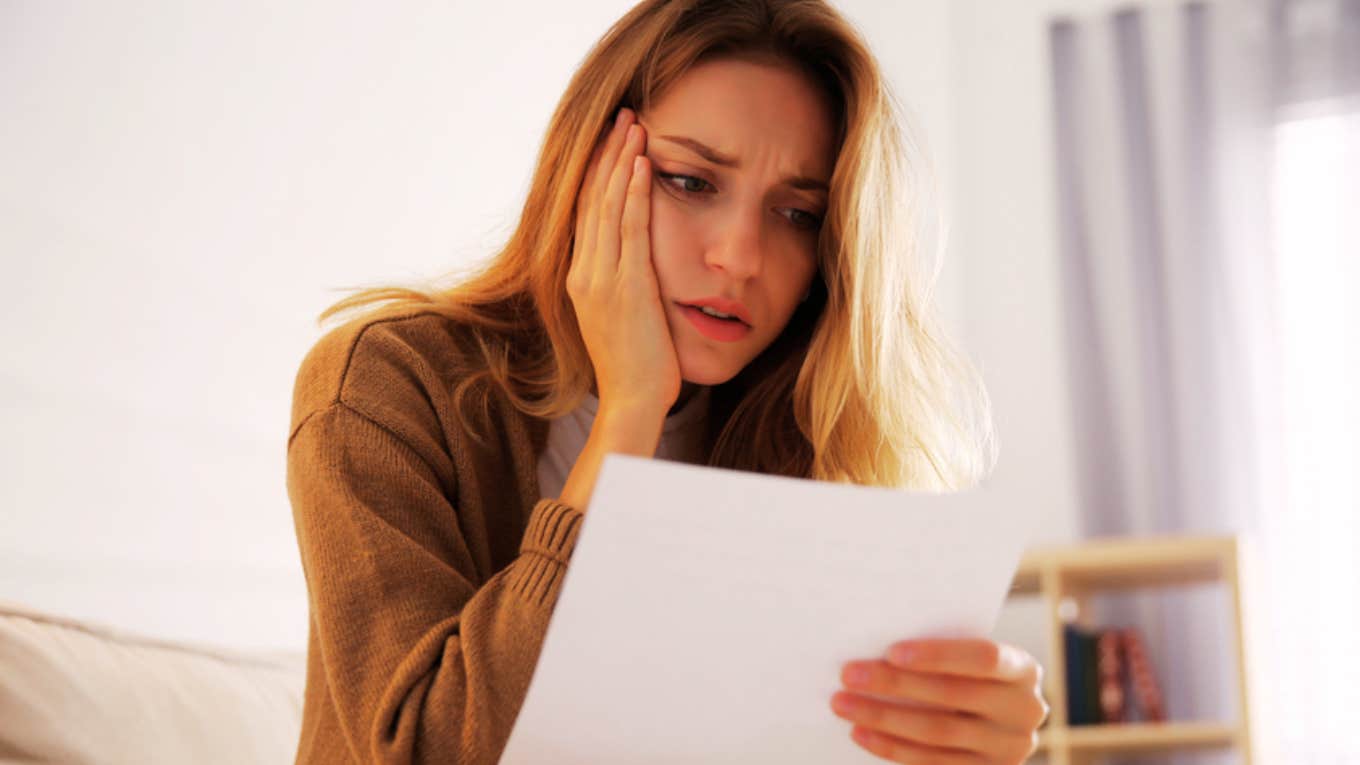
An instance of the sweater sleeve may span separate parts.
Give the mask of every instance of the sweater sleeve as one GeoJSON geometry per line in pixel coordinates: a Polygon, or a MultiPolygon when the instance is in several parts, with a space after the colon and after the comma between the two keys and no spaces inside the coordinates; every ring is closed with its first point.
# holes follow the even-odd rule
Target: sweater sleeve
{"type": "Polygon", "coordinates": [[[458,509],[451,504],[431,467],[395,432],[339,401],[307,418],[288,446],[287,482],[325,686],[352,757],[359,763],[496,763],[524,699],[583,517],[579,510],[551,499],[540,499],[533,508],[515,560],[492,576],[479,578],[467,554],[458,509]]]}

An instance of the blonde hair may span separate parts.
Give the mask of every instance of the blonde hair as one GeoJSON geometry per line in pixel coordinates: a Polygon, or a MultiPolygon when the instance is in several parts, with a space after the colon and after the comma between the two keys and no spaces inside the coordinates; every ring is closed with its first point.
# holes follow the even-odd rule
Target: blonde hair
{"type": "Polygon", "coordinates": [[[438,313],[470,327],[482,359],[454,388],[455,403],[479,389],[483,408],[491,382],[522,412],[542,419],[560,416],[578,405],[591,386],[594,374],[564,285],[573,243],[576,200],[593,146],[622,105],[644,114],[660,93],[694,64],[711,58],[738,57],[794,65],[827,94],[835,107],[838,153],[818,245],[818,272],[810,294],[775,341],[731,380],[712,387],[708,465],[856,484],[937,490],[962,489],[983,478],[996,460],[988,396],[974,368],[951,347],[937,326],[932,301],[941,248],[932,245],[932,176],[917,145],[903,140],[899,107],[866,44],[851,24],[823,0],[644,0],[619,19],[592,48],[568,85],[550,120],[516,230],[498,253],[469,278],[449,288],[376,287],[362,290],[326,308],[317,321],[364,306],[366,319],[417,311],[438,313]]]}

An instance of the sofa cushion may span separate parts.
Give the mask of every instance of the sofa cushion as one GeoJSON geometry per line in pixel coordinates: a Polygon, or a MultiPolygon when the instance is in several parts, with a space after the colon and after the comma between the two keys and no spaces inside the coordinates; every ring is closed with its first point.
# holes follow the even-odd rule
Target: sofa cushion
{"type": "Polygon", "coordinates": [[[299,737],[306,652],[249,652],[157,639],[0,601],[0,763],[58,762],[67,763],[233,763],[292,763],[299,737]]]}

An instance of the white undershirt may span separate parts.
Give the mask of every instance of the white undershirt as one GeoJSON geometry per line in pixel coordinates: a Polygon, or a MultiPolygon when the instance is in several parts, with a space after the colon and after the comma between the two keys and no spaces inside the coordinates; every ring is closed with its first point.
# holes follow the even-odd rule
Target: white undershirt
{"type": "MultiPolygon", "coordinates": [[[[540,492],[541,497],[555,498],[559,496],[568,476],[587,440],[600,402],[595,395],[587,393],[581,404],[574,410],[551,422],[546,447],[537,464],[540,492]]],[[[702,465],[707,455],[702,454],[703,431],[707,414],[710,388],[702,385],[680,409],[665,418],[655,458],[702,465]]]]}

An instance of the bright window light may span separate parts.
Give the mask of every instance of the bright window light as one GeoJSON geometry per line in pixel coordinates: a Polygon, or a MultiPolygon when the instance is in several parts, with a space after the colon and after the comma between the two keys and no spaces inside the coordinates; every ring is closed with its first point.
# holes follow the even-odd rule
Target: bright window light
{"type": "Polygon", "coordinates": [[[1275,306],[1283,363],[1280,371],[1283,423],[1279,484],[1283,491],[1283,507],[1270,508],[1261,520],[1270,559],[1270,622],[1275,629],[1275,656],[1269,659],[1277,708],[1287,719],[1274,721],[1285,752],[1304,757],[1297,762],[1351,762],[1360,755],[1354,732],[1360,701],[1360,664],[1356,637],[1360,632],[1360,532],[1357,475],[1360,470],[1360,379],[1356,356],[1360,355],[1360,239],[1356,235],[1360,213],[1360,114],[1295,119],[1278,125],[1275,137],[1274,238],[1275,306]]]}

